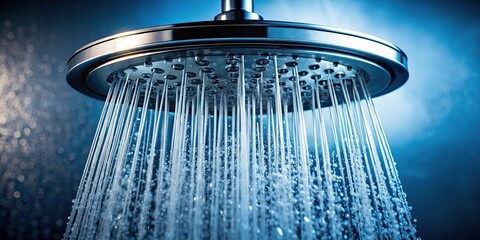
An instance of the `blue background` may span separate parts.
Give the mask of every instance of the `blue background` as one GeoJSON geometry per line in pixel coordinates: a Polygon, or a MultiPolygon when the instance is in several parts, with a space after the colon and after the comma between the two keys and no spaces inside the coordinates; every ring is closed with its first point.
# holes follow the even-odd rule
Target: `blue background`
{"type": "MultiPolygon", "coordinates": [[[[413,207],[412,214],[417,221],[418,235],[424,239],[480,239],[480,185],[480,95],[478,66],[480,62],[480,1],[372,1],[368,0],[304,1],[256,1],[255,10],[266,19],[313,23],[340,27],[373,35],[394,43],[404,50],[409,57],[410,79],[401,89],[374,100],[385,128],[409,202],[413,207]]],[[[119,32],[163,24],[210,20],[220,11],[220,1],[181,0],[173,1],[8,1],[0,2],[0,239],[57,239],[62,235],[83,169],[102,106],[102,102],[85,97],[71,89],[65,82],[65,64],[71,53],[88,42],[119,32]]]]}

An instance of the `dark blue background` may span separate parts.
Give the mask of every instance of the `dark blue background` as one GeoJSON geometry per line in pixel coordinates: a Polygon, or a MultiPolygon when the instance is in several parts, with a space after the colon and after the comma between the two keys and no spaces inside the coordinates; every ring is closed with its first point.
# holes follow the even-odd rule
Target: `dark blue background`
{"type": "MultiPolygon", "coordinates": [[[[375,1],[371,0],[353,1],[278,1],[256,1],[255,10],[266,19],[314,23],[335,26],[367,33],[393,42],[405,51],[409,57],[410,79],[401,89],[375,100],[394,154],[403,184],[416,219],[419,235],[424,239],[480,239],[479,207],[480,187],[480,102],[479,74],[480,54],[480,1],[375,1]]],[[[0,239],[9,238],[60,238],[63,232],[99,116],[102,102],[87,98],[72,90],[65,82],[65,63],[72,52],[88,42],[123,31],[171,23],[210,20],[220,11],[220,1],[181,0],[173,1],[31,1],[1,1],[0,10],[0,239]]]]}

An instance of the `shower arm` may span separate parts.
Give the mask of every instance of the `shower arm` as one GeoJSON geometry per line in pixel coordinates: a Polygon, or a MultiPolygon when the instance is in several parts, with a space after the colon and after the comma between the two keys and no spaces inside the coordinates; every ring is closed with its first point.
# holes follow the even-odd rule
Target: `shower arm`
{"type": "Polygon", "coordinates": [[[222,0],[222,13],[218,14],[215,18],[216,21],[232,21],[253,20],[263,20],[263,17],[253,11],[253,0],[222,0]]]}

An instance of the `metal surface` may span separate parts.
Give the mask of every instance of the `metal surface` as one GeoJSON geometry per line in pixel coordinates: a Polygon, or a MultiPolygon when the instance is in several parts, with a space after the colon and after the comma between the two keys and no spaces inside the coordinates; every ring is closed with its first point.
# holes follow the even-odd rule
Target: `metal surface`
{"type": "Polygon", "coordinates": [[[75,52],[68,63],[68,69],[67,80],[72,87],[85,94],[101,99],[105,98],[108,85],[106,78],[112,73],[120,69],[141,64],[145,61],[153,61],[200,55],[224,55],[228,53],[260,54],[265,52],[271,54],[318,58],[348,66],[353,66],[356,70],[361,71],[369,82],[372,94],[378,96],[392,91],[401,86],[408,79],[407,57],[399,48],[383,40],[366,35],[334,28],[317,26],[306,24],[270,21],[245,21],[239,22],[223,21],[210,21],[163,26],[139,30],[111,36],[92,43],[75,52]]]}
{"type": "MultiPolygon", "coordinates": [[[[125,66],[126,61],[109,62],[93,70],[90,79],[107,79],[107,82],[124,82],[137,83],[144,88],[151,82],[153,88],[161,94],[165,92],[170,104],[170,111],[175,111],[179,91],[183,91],[182,95],[193,99],[203,96],[202,91],[205,91],[206,102],[213,110],[215,105],[223,102],[230,108],[236,106],[240,89],[244,89],[248,97],[260,99],[274,99],[277,93],[291,112],[294,104],[293,96],[298,92],[303,104],[303,110],[332,105],[330,93],[330,86],[339,91],[342,84],[352,91],[353,81],[357,82],[363,73],[356,69],[364,69],[376,77],[368,81],[367,85],[370,91],[377,92],[381,91],[388,85],[389,73],[383,68],[370,62],[355,58],[350,58],[326,52],[322,52],[323,59],[319,57],[320,52],[301,51],[298,56],[292,56],[292,52],[285,53],[274,49],[247,49],[247,53],[245,48],[238,49],[232,48],[229,54],[217,54],[209,55],[188,53],[183,52],[181,57],[174,57],[179,52],[171,53],[148,54],[150,59],[144,62],[125,66]],[[318,103],[312,103],[312,95],[318,96],[318,103]],[[260,51],[277,52],[271,55],[266,52],[258,54],[260,51]],[[353,65],[343,65],[346,63],[356,63],[353,65]]],[[[88,83],[105,93],[110,86],[106,84],[96,85],[99,81],[93,81],[88,83]]],[[[255,107],[257,112],[268,107],[268,101],[260,101],[255,107]]],[[[156,102],[151,100],[148,107],[154,108],[156,102]]],[[[218,48],[216,51],[227,52],[218,48]]]]}
{"type": "Polygon", "coordinates": [[[247,20],[264,20],[258,13],[254,13],[253,6],[253,0],[222,0],[222,13],[221,13],[215,17],[215,20],[230,20],[234,21],[247,20]]]}

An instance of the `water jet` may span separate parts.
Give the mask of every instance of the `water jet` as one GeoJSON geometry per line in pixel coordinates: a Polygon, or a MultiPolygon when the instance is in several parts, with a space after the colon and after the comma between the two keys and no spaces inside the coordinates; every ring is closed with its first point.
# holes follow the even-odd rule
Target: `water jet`
{"type": "Polygon", "coordinates": [[[334,28],[298,23],[267,21],[254,12],[252,1],[223,0],[221,13],[213,21],[178,24],[138,30],[108,37],[92,43],[76,51],[68,62],[67,81],[72,87],[89,96],[106,100],[65,234],[65,239],[121,238],[134,239],[240,239],[291,238],[312,239],[369,238],[416,239],[409,207],[396,170],[394,160],[372,99],[397,89],[408,79],[407,56],[397,47],[381,39],[358,33],[334,28]]]}

